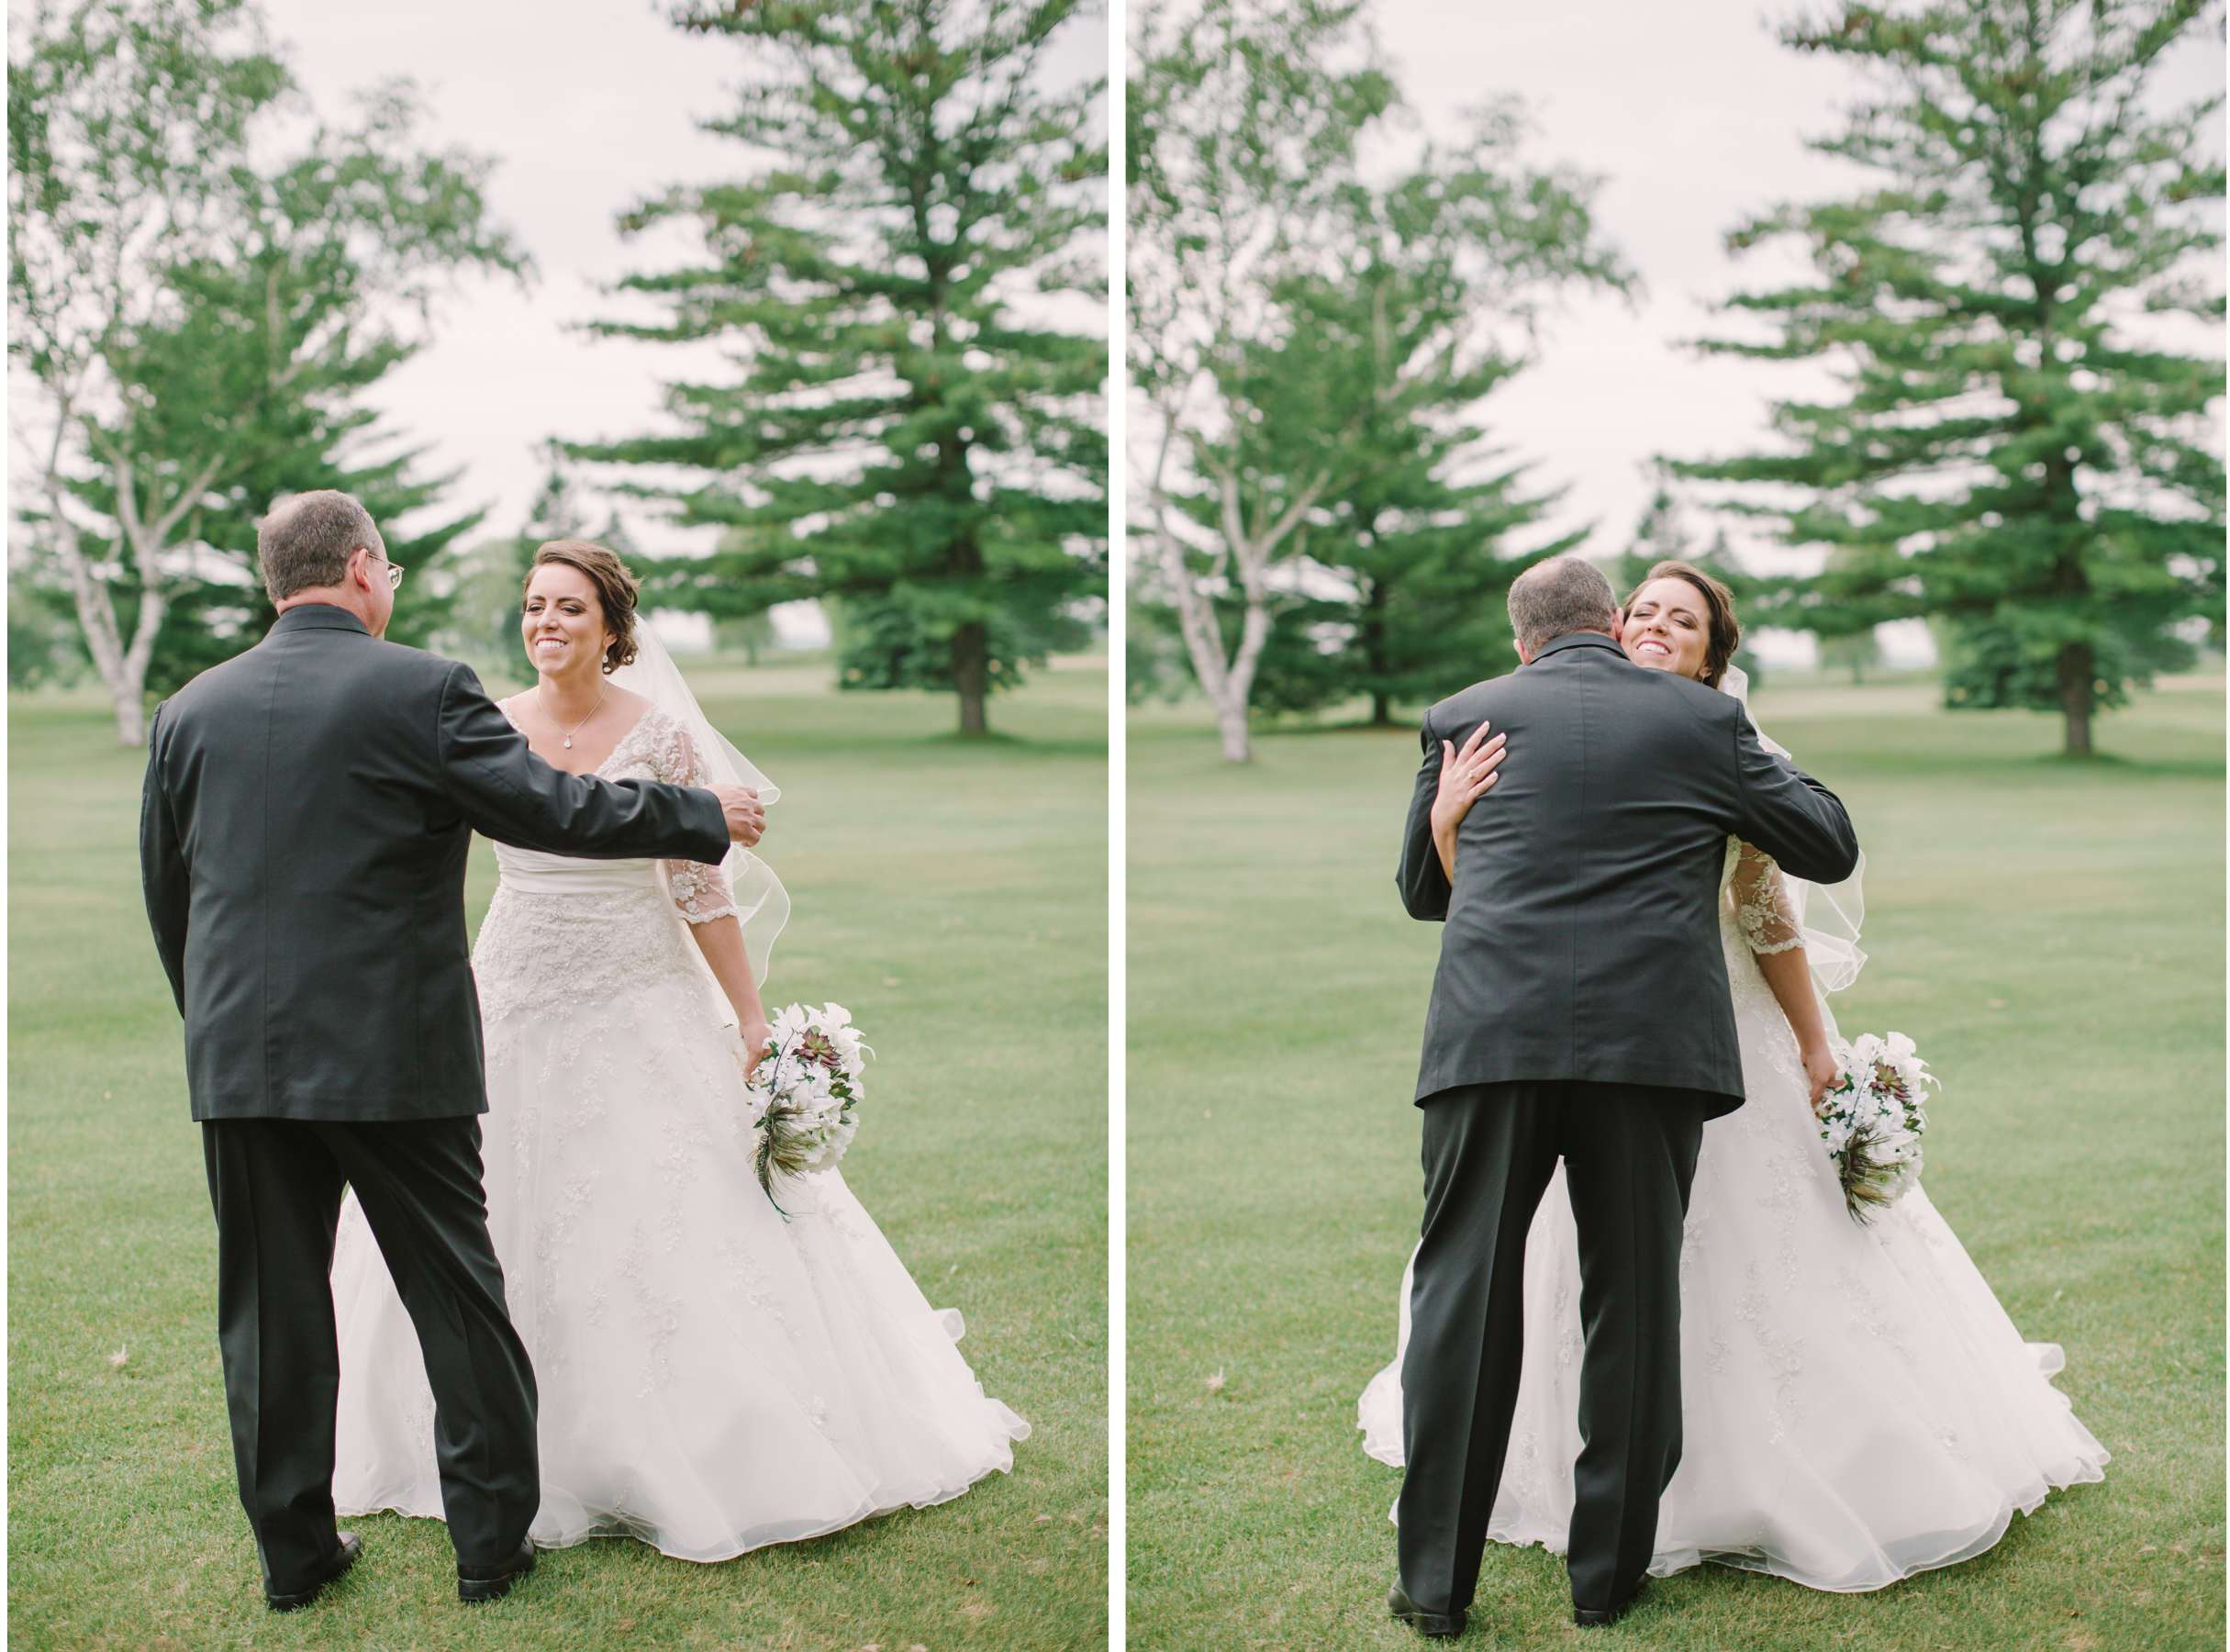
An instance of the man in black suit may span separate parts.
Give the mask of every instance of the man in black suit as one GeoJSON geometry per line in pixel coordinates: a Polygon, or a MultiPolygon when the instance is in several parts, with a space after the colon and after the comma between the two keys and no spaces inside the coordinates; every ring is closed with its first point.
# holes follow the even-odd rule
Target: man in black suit
{"type": "Polygon", "coordinates": [[[1445,922],[1415,1098],[1422,1114],[1426,1205],[1411,1290],[1411,1333],[1401,1373],[1406,1472],[1398,1504],[1399,1574],[1388,1608],[1428,1635],[1459,1635],[1474,1591],[1516,1398],[1522,1353],[1522,1273],[1528,1227],[1555,1164],[1563,1159],[1578,1233],[1585,1346],[1568,1568],[1578,1624],[1615,1623],[1645,1583],[1662,1493],[1680,1458],[1678,1255],[1703,1122],[1742,1105],[1743,1075],[1717,921],[1718,887],[1730,833],[1767,851],[1790,875],[1828,883],[1849,876],[1858,850],[1847,815],[1831,792],[1765,750],[1739,701],[1682,675],[1632,664],[1617,642],[1622,620],[1602,573],[1578,559],[1558,558],[1526,571],[1509,596],[1522,669],[1466,689],[1428,711],[1398,882],[1410,915],[1445,922]],[[1456,827],[1452,877],[1435,843],[1433,812],[1443,767],[1483,724],[1509,742],[1494,790],[1456,827]]]}
{"type": "Polygon", "coordinates": [[[159,708],[151,732],[141,826],[142,877],[151,922],[183,1017],[192,1113],[200,1122],[219,1242],[219,1335],[240,1495],[256,1538],[267,1602],[276,1611],[307,1605],[356,1558],[357,1538],[336,1531],[331,1490],[339,1357],[329,1278],[342,1188],[353,1185],[419,1337],[436,1404],[436,1451],[463,1600],[496,1599],[534,1564],[527,1532],[540,1502],[534,1373],[507,1313],[501,1271],[486,1227],[478,1116],[485,1111],[480,1021],[468,954],[463,885],[472,832],[515,845],[595,858],[657,856],[718,863],[732,842],[756,843],[764,819],[749,787],[702,789],[569,776],[538,759],[464,666],[382,641],[400,577],[370,516],[354,497],[329,491],[295,496],[259,525],[259,562],[280,616],[262,642],[196,677],[159,708]]]}

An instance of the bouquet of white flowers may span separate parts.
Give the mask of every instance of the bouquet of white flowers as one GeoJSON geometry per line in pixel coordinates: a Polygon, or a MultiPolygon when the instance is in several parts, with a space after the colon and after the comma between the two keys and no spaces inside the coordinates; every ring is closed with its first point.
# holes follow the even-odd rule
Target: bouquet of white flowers
{"type": "Polygon", "coordinates": [[[1910,1037],[1892,1031],[1884,1036],[1863,1034],[1838,1052],[1842,1076],[1823,1095],[1819,1112],[1821,1131],[1853,1217],[1863,1224],[1915,1186],[1923,1164],[1920,1138],[1926,1125],[1922,1084],[1941,1085],[1927,1070],[1910,1037]]]}
{"type": "Polygon", "coordinates": [[[862,1096],[864,1058],[874,1054],[850,1024],[849,1011],[830,1002],[817,1009],[793,1004],[774,1014],[769,1042],[747,1085],[747,1122],[761,1132],[755,1160],[758,1176],[771,1200],[775,1175],[794,1176],[831,1168],[840,1161],[856,1132],[855,1108],[862,1096]]]}

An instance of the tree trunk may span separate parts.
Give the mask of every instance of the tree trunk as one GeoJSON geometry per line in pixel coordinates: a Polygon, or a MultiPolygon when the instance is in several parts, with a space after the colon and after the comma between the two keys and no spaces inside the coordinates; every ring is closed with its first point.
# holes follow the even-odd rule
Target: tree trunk
{"type": "Polygon", "coordinates": [[[1252,684],[1258,662],[1271,631],[1271,617],[1266,608],[1251,599],[1243,620],[1240,645],[1223,677],[1217,698],[1223,761],[1234,763],[1251,762],[1251,739],[1248,718],[1252,684]]]}
{"type": "Polygon", "coordinates": [[[146,717],[143,688],[137,685],[117,685],[112,686],[112,696],[117,717],[118,744],[127,747],[142,747],[146,741],[146,717]]]}
{"type": "Polygon", "coordinates": [[[988,650],[987,627],[981,622],[966,622],[956,628],[952,640],[952,659],[953,677],[959,698],[960,718],[959,732],[964,736],[980,736],[987,733],[988,650]]]}
{"type": "Polygon", "coordinates": [[[1221,759],[1227,763],[1245,763],[1251,761],[1251,735],[1246,707],[1243,701],[1235,705],[1226,702],[1218,704],[1218,720],[1221,759]]]}
{"type": "Polygon", "coordinates": [[[1149,497],[1154,536],[1180,619],[1180,629],[1200,686],[1217,709],[1223,761],[1239,764],[1252,759],[1247,717],[1253,679],[1273,620],[1264,575],[1271,551],[1302,527],[1307,512],[1332,481],[1329,472],[1305,486],[1271,530],[1251,534],[1246,530],[1237,481],[1229,471],[1219,472],[1222,539],[1245,604],[1239,645],[1228,664],[1223,656],[1221,632],[1210,597],[1198,587],[1185,565],[1183,546],[1166,530],[1161,477],[1176,429],[1174,415],[1165,413],[1165,435],[1159,450],[1149,497]]]}
{"type": "Polygon", "coordinates": [[[2064,755],[2089,756],[2092,752],[2091,734],[2092,684],[2095,667],[2092,650],[2085,643],[2064,644],[2057,657],[2057,686],[2065,723],[2064,755]]]}
{"type": "Polygon", "coordinates": [[[1247,715],[1253,676],[1272,626],[1267,608],[1251,599],[1243,616],[1239,646],[1227,664],[1210,600],[1194,586],[1184,566],[1181,550],[1170,536],[1158,533],[1167,579],[1179,613],[1180,629],[1199,685],[1217,710],[1222,759],[1232,764],[1251,760],[1251,743],[1247,715]]]}
{"type": "Polygon", "coordinates": [[[112,699],[116,711],[118,744],[130,748],[146,743],[144,686],[153,643],[166,605],[164,592],[152,585],[143,587],[134,638],[128,648],[122,642],[109,589],[84,560],[72,528],[56,507],[52,526],[55,553],[71,582],[73,604],[87,651],[112,699]]]}
{"type": "Polygon", "coordinates": [[[1394,721],[1391,716],[1389,697],[1383,691],[1374,690],[1372,696],[1373,711],[1370,723],[1375,727],[1391,727],[1394,721]]]}

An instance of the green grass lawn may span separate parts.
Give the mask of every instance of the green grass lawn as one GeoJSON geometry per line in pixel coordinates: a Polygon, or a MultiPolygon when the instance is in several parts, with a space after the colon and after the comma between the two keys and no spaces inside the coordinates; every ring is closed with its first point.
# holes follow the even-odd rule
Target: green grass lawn
{"type": "MultiPolygon", "coordinates": [[[[1835,1004],[1844,1029],[1909,1032],[1945,1082],[1929,1136],[1928,1189],[2026,1336],[2066,1345],[2065,1392],[2114,1456],[2103,1483],[2055,1495],[1985,1557],[1865,1596],[1837,1596],[1711,1566],[1675,1578],[1616,1630],[1576,1632],[1559,1559],[1490,1544],[1466,1645],[1521,1647],[2003,1652],[2223,1646],[2224,698],[2217,691],[2149,694],[2097,729],[2110,762],[2059,761],[2057,720],[2017,713],[1943,715],[1929,685],[1797,683],[1760,692],[1762,721],[1846,800],[1868,854],[1866,973],[1835,1004]]],[[[1439,929],[1404,917],[1391,878],[1418,751],[1414,732],[1326,727],[1266,734],[1250,766],[1225,768],[1198,707],[1135,713],[1129,736],[1129,1627],[1141,1652],[1412,1646],[1417,1639],[1383,1613],[1396,1547],[1387,1515],[1399,1473],[1362,1457],[1354,1404],[1395,1343],[1396,1289],[1421,1211],[1417,1113],[1409,1101],[1439,929]]]]}
{"type": "MultiPolygon", "coordinates": [[[[708,713],[786,789],[763,847],[795,903],[767,989],[769,1002],[841,1000],[877,1047],[865,1122],[844,1172],[933,1301],[965,1312],[964,1352],[986,1386],[1032,1422],[1010,1477],[993,1477],[956,1501],[708,1568],[617,1540],[557,1552],[505,1603],[460,1607],[443,1526],[385,1514],[357,1521],[366,1557],[315,1609],[280,1618],[262,1608],[251,1537],[236,1499],[214,1332],[215,1233],[183,1077],[179,1023],[150,940],[137,883],[136,829],[142,755],[116,748],[110,721],[92,697],[15,697],[10,706],[9,1626],[12,1647],[749,1648],[1084,1648],[1105,1645],[1106,675],[1091,668],[1054,672],[993,707],[994,741],[954,742],[950,697],[831,694],[825,667],[712,665],[699,678],[708,713]]],[[[493,859],[481,843],[467,894],[475,922],[493,888],[493,859]]]]}

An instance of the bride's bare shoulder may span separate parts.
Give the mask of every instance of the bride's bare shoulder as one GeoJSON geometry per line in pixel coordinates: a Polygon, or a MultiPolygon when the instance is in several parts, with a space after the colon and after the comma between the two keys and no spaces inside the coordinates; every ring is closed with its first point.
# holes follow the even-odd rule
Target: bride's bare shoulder
{"type": "Polygon", "coordinates": [[[608,691],[608,701],[611,705],[628,715],[629,720],[637,720],[657,709],[654,702],[647,697],[630,689],[613,686],[608,691]]]}

